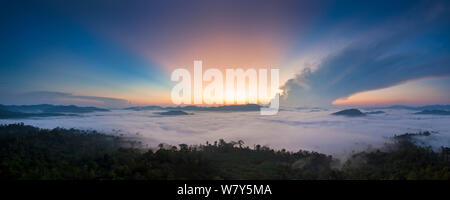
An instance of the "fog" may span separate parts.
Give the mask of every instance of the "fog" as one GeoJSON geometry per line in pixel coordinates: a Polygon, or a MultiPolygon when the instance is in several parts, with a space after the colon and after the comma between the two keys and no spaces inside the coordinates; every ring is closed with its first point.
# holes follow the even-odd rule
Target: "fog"
{"type": "Polygon", "coordinates": [[[0,120],[1,124],[22,122],[28,125],[32,125],[42,128],[52,128],[59,127],[96,130],[107,134],[121,134],[138,138],[150,147],[155,147],[161,143],[176,145],[183,143],[190,144],[204,144],[207,140],[211,143],[222,138],[226,140],[243,140],[245,144],[251,147],[255,144],[265,145],[277,149],[285,149],[295,151],[300,149],[316,151],[337,156],[372,147],[378,147],[388,141],[389,137],[405,133],[416,133],[422,131],[429,131],[434,132],[431,136],[420,138],[421,142],[436,148],[450,145],[450,116],[424,115],[414,115],[410,110],[382,110],[387,113],[370,115],[363,117],[349,117],[329,115],[337,110],[304,109],[300,110],[294,109],[285,109],[273,116],[262,116],[257,112],[192,112],[194,115],[174,116],[162,116],[157,114],[158,111],[137,111],[115,110],[108,112],[98,112],[86,114],[80,116],[37,118],[6,120],[0,120]]]}

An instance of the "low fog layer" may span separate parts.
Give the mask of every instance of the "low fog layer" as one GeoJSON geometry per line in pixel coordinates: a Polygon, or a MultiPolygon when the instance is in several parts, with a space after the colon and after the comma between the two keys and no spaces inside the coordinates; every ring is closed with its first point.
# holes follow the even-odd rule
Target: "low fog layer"
{"type": "Polygon", "coordinates": [[[243,140],[245,144],[251,147],[255,144],[266,145],[276,149],[284,148],[288,150],[296,151],[300,149],[311,150],[334,155],[343,155],[355,150],[365,149],[369,147],[376,147],[386,142],[388,137],[405,133],[416,133],[422,131],[434,131],[433,135],[421,140],[437,148],[441,146],[450,146],[450,116],[424,115],[416,115],[410,110],[382,110],[387,113],[369,115],[362,117],[350,117],[329,115],[337,110],[304,109],[300,110],[291,109],[280,111],[276,116],[260,116],[258,112],[196,112],[192,115],[176,116],[161,116],[155,111],[138,111],[114,110],[110,112],[84,114],[80,116],[37,118],[10,120],[0,120],[1,124],[22,122],[43,128],[53,128],[57,127],[87,129],[92,129],[107,133],[128,135],[141,138],[150,147],[156,147],[160,142],[175,145],[183,143],[190,144],[204,144],[207,140],[211,143],[222,138],[226,140],[243,140]]]}

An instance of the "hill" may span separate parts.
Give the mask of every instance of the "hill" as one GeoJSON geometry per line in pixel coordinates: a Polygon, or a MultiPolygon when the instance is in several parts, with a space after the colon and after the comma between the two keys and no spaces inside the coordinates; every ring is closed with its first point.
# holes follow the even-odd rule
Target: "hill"
{"type": "Polygon", "coordinates": [[[331,114],[334,115],[338,115],[352,117],[356,117],[365,116],[366,114],[361,112],[360,110],[356,109],[345,109],[347,110],[342,110],[331,114]]]}
{"type": "Polygon", "coordinates": [[[415,110],[443,110],[450,111],[450,105],[434,105],[418,106],[416,107],[412,106],[396,105],[392,105],[394,106],[378,107],[370,107],[366,109],[398,109],[415,110]]]}
{"type": "Polygon", "coordinates": [[[434,115],[450,115],[450,111],[440,110],[422,110],[424,111],[413,113],[415,114],[419,114],[434,115]]]}
{"type": "Polygon", "coordinates": [[[150,106],[134,107],[124,108],[127,110],[141,111],[146,110],[172,110],[193,111],[205,111],[220,112],[224,112],[253,111],[260,111],[261,106],[256,104],[247,104],[245,105],[227,105],[211,107],[195,106],[184,106],[170,107],[150,106]]]}
{"type": "Polygon", "coordinates": [[[79,113],[100,112],[105,112],[110,111],[107,109],[100,108],[94,107],[81,107],[73,105],[67,105],[69,106],[62,105],[40,104],[38,105],[0,105],[0,109],[1,109],[13,112],[30,113],[79,113]]]}
{"type": "Polygon", "coordinates": [[[52,113],[30,113],[14,112],[2,109],[0,109],[0,119],[14,119],[19,118],[38,117],[42,117],[61,116],[66,116],[71,114],[52,113]]]}
{"type": "Polygon", "coordinates": [[[189,113],[182,111],[174,110],[172,111],[160,112],[156,114],[163,115],[171,116],[182,115],[189,115],[189,113]]]}
{"type": "Polygon", "coordinates": [[[38,105],[0,105],[0,119],[13,119],[18,118],[41,117],[64,116],[76,116],[77,114],[95,112],[106,112],[110,110],[106,109],[92,107],[80,107],[72,105],[68,106],[57,105],[43,104],[38,105]]]}

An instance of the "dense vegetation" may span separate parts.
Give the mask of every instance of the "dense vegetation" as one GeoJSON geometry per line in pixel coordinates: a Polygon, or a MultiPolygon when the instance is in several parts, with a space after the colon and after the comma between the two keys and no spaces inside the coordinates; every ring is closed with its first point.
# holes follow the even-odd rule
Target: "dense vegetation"
{"type": "Polygon", "coordinates": [[[396,138],[392,144],[387,145],[386,149],[354,154],[350,159],[342,163],[331,156],[309,151],[290,152],[283,150],[276,151],[267,147],[256,145],[252,148],[245,146],[243,142],[227,142],[220,140],[211,144],[192,146],[181,144],[177,146],[160,145],[160,149],[152,150],[142,148],[139,142],[114,136],[101,134],[94,131],[86,131],[58,128],[51,130],[41,129],[21,124],[0,125],[0,179],[68,179],[73,180],[108,179],[446,179],[450,179],[450,164],[442,160],[439,154],[426,147],[417,146],[410,139],[410,135],[404,135],[396,138]]]}

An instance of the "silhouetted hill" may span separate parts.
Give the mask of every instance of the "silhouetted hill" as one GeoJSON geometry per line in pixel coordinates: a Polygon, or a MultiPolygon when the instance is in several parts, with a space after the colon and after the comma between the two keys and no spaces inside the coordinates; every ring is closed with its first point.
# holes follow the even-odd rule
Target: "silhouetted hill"
{"type": "Polygon", "coordinates": [[[416,107],[416,109],[423,110],[445,110],[450,111],[450,105],[428,105],[426,106],[416,107]]]}
{"type": "Polygon", "coordinates": [[[163,115],[169,115],[173,116],[178,115],[189,115],[189,113],[182,111],[177,110],[173,110],[173,111],[160,112],[156,114],[163,115]]]}
{"type": "Polygon", "coordinates": [[[212,107],[192,106],[186,106],[170,107],[150,106],[134,107],[124,108],[127,110],[141,111],[144,110],[175,110],[196,111],[213,111],[217,112],[228,111],[260,111],[261,106],[256,104],[248,104],[244,105],[227,105],[212,107]]]}
{"type": "Polygon", "coordinates": [[[64,116],[75,116],[75,114],[83,113],[96,112],[104,112],[110,110],[100,108],[92,107],[80,107],[72,105],[67,106],[57,105],[43,104],[38,105],[0,105],[0,118],[3,119],[19,118],[38,117],[64,116]]]}
{"type": "Polygon", "coordinates": [[[450,105],[430,105],[414,107],[413,106],[395,105],[391,106],[383,107],[376,107],[366,108],[369,109],[398,109],[415,110],[445,110],[450,111],[450,105]]]}
{"type": "Polygon", "coordinates": [[[415,113],[413,114],[420,114],[435,115],[450,115],[450,111],[438,110],[423,110],[423,111],[415,113]]]}
{"type": "Polygon", "coordinates": [[[110,110],[101,108],[93,107],[80,107],[72,105],[68,106],[53,106],[45,110],[44,111],[44,112],[48,112],[69,113],[81,113],[98,112],[106,112],[110,110]]]}
{"type": "Polygon", "coordinates": [[[145,110],[163,110],[164,108],[160,106],[137,106],[135,107],[129,107],[124,109],[127,110],[141,111],[145,110]]]}
{"type": "Polygon", "coordinates": [[[24,115],[23,113],[15,112],[7,111],[9,110],[0,109],[0,119],[11,118],[15,118],[20,117],[24,115]]]}
{"type": "Polygon", "coordinates": [[[382,114],[386,112],[383,111],[373,111],[369,112],[365,112],[365,114],[382,114]]]}
{"type": "Polygon", "coordinates": [[[40,105],[0,105],[0,109],[1,109],[13,112],[28,113],[80,113],[99,112],[103,112],[110,111],[107,109],[100,108],[94,107],[81,107],[73,105],[66,106],[62,105],[38,104],[40,105]]]}
{"type": "Polygon", "coordinates": [[[38,117],[42,117],[59,116],[64,116],[67,114],[55,113],[30,113],[14,112],[2,109],[0,109],[0,119],[10,119],[19,118],[38,117]]]}
{"type": "MultiPolygon", "coordinates": [[[[175,109],[189,110],[196,111],[260,111],[261,106],[256,104],[248,104],[244,105],[226,105],[214,107],[204,107],[194,106],[176,107],[175,109]]],[[[168,108],[171,109],[173,108],[168,108]]]]}
{"type": "Polygon", "coordinates": [[[364,116],[366,115],[359,110],[357,109],[345,109],[347,110],[343,110],[338,112],[332,113],[332,115],[339,115],[353,117],[364,116]]]}

